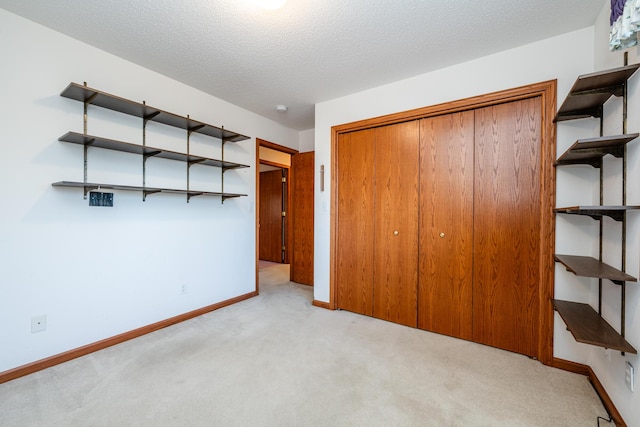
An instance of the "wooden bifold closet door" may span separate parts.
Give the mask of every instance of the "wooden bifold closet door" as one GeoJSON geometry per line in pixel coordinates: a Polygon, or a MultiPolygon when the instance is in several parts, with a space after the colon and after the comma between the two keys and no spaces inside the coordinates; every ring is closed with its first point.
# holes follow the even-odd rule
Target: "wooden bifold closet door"
{"type": "Polygon", "coordinates": [[[538,355],[539,319],[540,254],[541,250],[540,231],[541,181],[540,177],[541,147],[541,97],[536,97],[478,109],[475,114],[475,158],[474,236],[473,319],[474,341],[531,356],[538,355]]]}
{"type": "Polygon", "coordinates": [[[418,123],[414,121],[344,134],[340,136],[338,158],[338,211],[340,216],[337,232],[340,243],[337,250],[337,303],[339,308],[415,327],[417,322],[417,268],[418,246],[417,240],[418,186],[418,123]]]}
{"type": "Polygon", "coordinates": [[[542,98],[538,96],[509,102],[369,129],[340,134],[337,140],[336,304],[339,308],[536,357],[539,353],[540,334],[541,238],[541,156],[542,98]]]}
{"type": "Polygon", "coordinates": [[[339,141],[337,176],[338,183],[337,200],[339,219],[336,232],[339,242],[336,253],[336,267],[337,285],[336,296],[338,308],[366,315],[373,316],[373,285],[374,205],[374,187],[375,131],[371,129],[341,134],[339,141]]]}
{"type": "Polygon", "coordinates": [[[467,111],[420,120],[420,238],[418,328],[466,339],[472,339],[473,266],[474,160],[474,111],[467,111]]]}
{"type": "Polygon", "coordinates": [[[401,324],[415,327],[417,323],[417,272],[418,250],[418,157],[418,121],[397,124],[376,128],[375,151],[375,208],[373,212],[374,220],[374,306],[373,315],[378,318],[401,324]]]}

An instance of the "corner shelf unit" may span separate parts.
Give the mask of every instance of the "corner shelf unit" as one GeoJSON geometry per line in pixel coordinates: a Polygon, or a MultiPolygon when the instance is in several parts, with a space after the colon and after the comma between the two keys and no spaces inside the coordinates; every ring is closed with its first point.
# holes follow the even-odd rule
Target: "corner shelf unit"
{"type": "Polygon", "coordinates": [[[633,75],[640,65],[640,64],[633,64],[617,68],[583,75],[579,76],[557,113],[554,122],[565,121],[591,117],[602,118],[603,104],[612,96],[622,97],[623,93],[626,88],[626,81],[633,75]]]}
{"type": "Polygon", "coordinates": [[[577,342],[583,343],[635,354],[637,350],[625,340],[626,282],[637,282],[636,278],[625,273],[626,255],[626,229],[627,211],[639,210],[640,206],[626,206],[626,145],[639,137],[638,133],[626,134],[627,106],[627,80],[639,69],[640,63],[579,76],[557,113],[554,122],[594,117],[600,119],[601,136],[578,140],[557,159],[555,166],[576,165],[589,165],[600,170],[600,206],[577,206],[556,208],[555,212],[560,214],[583,215],[589,216],[600,223],[600,242],[599,259],[587,256],[565,255],[555,254],[555,261],[560,263],[569,271],[578,276],[599,279],[599,298],[597,311],[588,304],[553,299],[553,305],[577,342]],[[607,154],[622,160],[622,206],[603,206],[603,159],[607,154]],[[622,234],[621,239],[622,251],[621,270],[602,262],[603,217],[608,217],[622,224],[622,234]],[[616,331],[602,316],[602,292],[603,280],[608,280],[621,288],[621,331],[616,331]],[[623,107],[623,135],[602,136],[604,104],[613,96],[622,97],[623,107]]]}
{"type": "Polygon", "coordinates": [[[587,164],[599,169],[602,165],[602,160],[605,155],[609,154],[620,159],[624,154],[624,146],[639,136],[638,132],[634,134],[598,137],[578,140],[555,162],[555,166],[564,165],[587,164]]]}
{"type": "Polygon", "coordinates": [[[621,285],[626,281],[633,282],[637,282],[637,279],[619,270],[592,257],[555,254],[555,261],[564,265],[566,269],[578,276],[605,279],[609,280],[616,284],[621,285]]]}
{"type": "Polygon", "coordinates": [[[605,216],[607,216],[618,222],[624,221],[627,211],[640,209],[640,206],[609,206],[598,205],[594,206],[579,206],[556,208],[554,212],[560,213],[578,215],[584,215],[592,217],[594,219],[598,220],[605,216]]]}
{"type": "Polygon", "coordinates": [[[629,353],[636,354],[636,350],[612,327],[605,321],[600,316],[589,304],[555,300],[553,302],[555,308],[558,312],[577,342],[603,347],[629,353]]]}
{"type": "Polygon", "coordinates": [[[57,187],[66,187],[83,188],[85,199],[88,192],[98,189],[141,191],[145,201],[148,194],[169,193],[186,194],[188,202],[193,196],[220,196],[223,202],[229,198],[245,196],[247,194],[228,193],[224,192],[224,173],[230,170],[250,167],[247,165],[224,160],[224,145],[228,142],[237,142],[249,139],[247,136],[186,117],[167,112],[163,110],[115,96],[77,83],[70,83],[60,95],[84,103],[84,133],[68,132],[59,138],[60,141],[84,146],[84,182],[62,181],[51,184],[57,187]],[[135,154],[142,156],[142,186],[137,186],[91,183],[87,182],[87,147],[93,147],[135,154]],[[99,137],[87,134],[87,111],[90,104],[140,118],[142,119],[142,145],[99,137]],[[155,188],[146,186],[146,162],[149,157],[154,157],[183,162],[187,165],[186,189],[155,188]],[[150,121],[186,130],[186,153],[147,146],[146,141],[146,125],[150,121]],[[221,168],[221,192],[190,190],[189,170],[195,164],[221,168]],[[221,140],[221,160],[189,154],[190,137],[193,132],[221,140]]]}

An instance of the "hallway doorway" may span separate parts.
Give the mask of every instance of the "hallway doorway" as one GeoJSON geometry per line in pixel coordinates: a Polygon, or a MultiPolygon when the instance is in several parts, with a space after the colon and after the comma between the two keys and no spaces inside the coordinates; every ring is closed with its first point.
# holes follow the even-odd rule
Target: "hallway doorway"
{"type": "MultiPolygon", "coordinates": [[[[286,270],[290,280],[303,284],[313,286],[313,244],[314,152],[302,153],[292,149],[257,138],[256,145],[258,170],[256,176],[257,190],[257,232],[256,263],[258,272],[267,262],[288,265],[286,270]]],[[[257,289],[259,285],[257,277],[256,282],[257,289]]]]}

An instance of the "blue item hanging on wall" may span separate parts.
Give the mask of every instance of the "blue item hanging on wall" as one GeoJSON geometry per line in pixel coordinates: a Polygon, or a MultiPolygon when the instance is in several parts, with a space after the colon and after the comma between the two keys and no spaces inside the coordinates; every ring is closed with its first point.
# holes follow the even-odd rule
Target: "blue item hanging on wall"
{"type": "Polygon", "coordinates": [[[611,0],[611,4],[610,25],[612,26],[618,19],[623,13],[626,0],[611,0]]]}

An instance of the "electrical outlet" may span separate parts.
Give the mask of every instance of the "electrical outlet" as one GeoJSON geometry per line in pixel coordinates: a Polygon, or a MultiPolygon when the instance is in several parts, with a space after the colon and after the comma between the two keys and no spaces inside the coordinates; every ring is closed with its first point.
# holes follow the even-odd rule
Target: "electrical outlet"
{"type": "Polygon", "coordinates": [[[610,362],[611,362],[611,350],[607,348],[604,348],[604,355],[606,360],[610,362]]]}
{"type": "Polygon", "coordinates": [[[46,315],[39,315],[37,316],[32,316],[31,321],[31,332],[33,333],[45,331],[47,327],[47,319],[46,315]]]}
{"type": "Polygon", "coordinates": [[[182,284],[180,292],[181,295],[184,295],[188,293],[188,285],[185,283],[186,284],[182,284]]]}
{"type": "Polygon", "coordinates": [[[634,368],[632,364],[631,366],[631,363],[627,361],[625,367],[625,382],[629,389],[633,392],[634,390],[634,368]]]}

